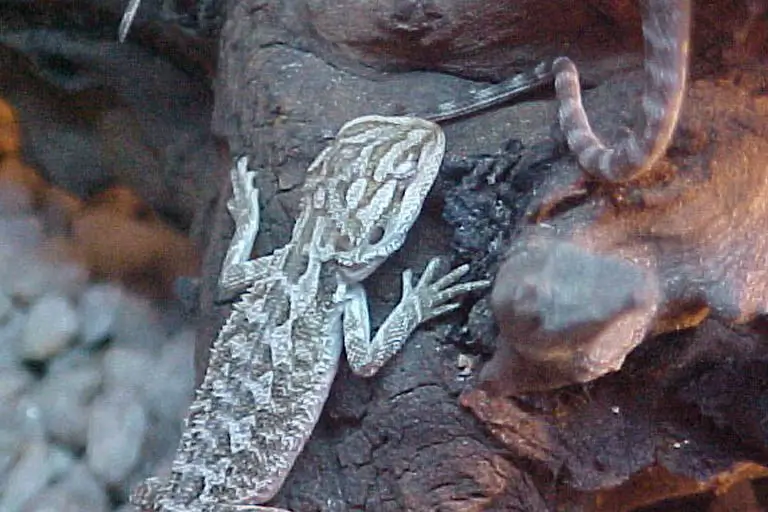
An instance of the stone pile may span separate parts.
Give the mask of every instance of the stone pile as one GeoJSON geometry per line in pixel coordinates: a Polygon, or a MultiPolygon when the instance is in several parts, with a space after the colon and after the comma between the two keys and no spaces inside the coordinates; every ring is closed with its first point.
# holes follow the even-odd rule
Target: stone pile
{"type": "Polygon", "coordinates": [[[126,503],[129,490],[144,477],[168,467],[193,390],[193,330],[145,300],[125,292],[119,285],[88,282],[87,273],[76,266],[45,260],[46,240],[39,220],[34,215],[0,211],[0,512],[94,512],[134,510],[126,503]]]}

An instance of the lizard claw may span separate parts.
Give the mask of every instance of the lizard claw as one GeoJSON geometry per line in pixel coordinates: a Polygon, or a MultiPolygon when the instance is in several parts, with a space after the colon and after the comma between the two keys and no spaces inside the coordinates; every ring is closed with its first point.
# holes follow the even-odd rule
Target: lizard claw
{"type": "Polygon", "coordinates": [[[413,297],[414,303],[420,322],[428,320],[457,309],[461,305],[457,302],[449,302],[454,298],[464,294],[490,286],[491,280],[481,280],[462,283],[457,283],[469,270],[469,264],[462,265],[439,277],[443,266],[440,259],[436,257],[430,260],[416,286],[411,286],[411,274],[409,270],[403,271],[403,292],[404,298],[413,297]]]}
{"type": "Polygon", "coordinates": [[[241,157],[230,171],[233,193],[232,197],[227,202],[227,208],[235,222],[236,226],[246,225],[259,222],[259,206],[258,197],[259,191],[254,184],[254,178],[256,173],[248,169],[248,157],[241,157]]]}

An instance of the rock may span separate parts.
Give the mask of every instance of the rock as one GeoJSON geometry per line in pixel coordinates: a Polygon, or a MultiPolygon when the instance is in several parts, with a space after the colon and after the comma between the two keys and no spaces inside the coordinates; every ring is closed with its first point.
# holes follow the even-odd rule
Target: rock
{"type": "Polygon", "coordinates": [[[21,457],[7,477],[0,493],[0,510],[7,512],[19,512],[24,510],[25,505],[41,491],[52,479],[68,470],[72,464],[72,457],[64,451],[50,447],[41,440],[33,442],[26,446],[21,457]]]}
{"type": "Polygon", "coordinates": [[[149,409],[155,414],[166,421],[176,423],[185,416],[187,408],[191,401],[194,388],[194,359],[195,331],[188,329],[181,332],[163,346],[160,357],[156,364],[155,369],[150,375],[145,390],[145,395],[149,409]]]}
{"type": "Polygon", "coordinates": [[[26,508],[24,512],[106,512],[109,508],[109,499],[101,484],[89,470],[85,464],[80,463],[73,466],[62,480],[44,491],[35,501],[34,506],[26,508]]]}
{"type": "Polygon", "coordinates": [[[35,400],[39,406],[42,421],[50,437],[77,449],[85,448],[88,428],[89,405],[98,391],[102,381],[102,376],[100,370],[94,361],[86,360],[68,368],[52,368],[36,391],[35,400]]]}
{"type": "Polygon", "coordinates": [[[10,297],[0,290],[0,322],[7,320],[11,313],[13,309],[13,305],[11,301],[10,297]]]}
{"type": "Polygon", "coordinates": [[[79,323],[75,310],[66,298],[56,295],[46,295],[33,305],[29,313],[22,337],[21,353],[24,358],[30,360],[46,360],[60,352],[71,343],[77,331],[79,323]]]}
{"type": "Polygon", "coordinates": [[[140,451],[148,426],[146,414],[135,393],[119,390],[113,390],[94,401],[89,420],[86,457],[89,468],[102,480],[109,484],[117,483],[128,475],[139,459],[140,451]]]}
{"type": "Polygon", "coordinates": [[[81,320],[82,328],[80,335],[84,344],[89,346],[104,340],[111,334],[117,313],[122,301],[122,292],[119,287],[109,284],[96,284],[88,288],[81,297],[77,309],[81,320]]]}
{"type": "Polygon", "coordinates": [[[124,346],[111,345],[105,352],[102,361],[105,388],[116,389],[139,392],[141,395],[149,385],[149,381],[154,381],[153,376],[156,372],[155,367],[157,363],[157,354],[146,350],[124,346]]]}

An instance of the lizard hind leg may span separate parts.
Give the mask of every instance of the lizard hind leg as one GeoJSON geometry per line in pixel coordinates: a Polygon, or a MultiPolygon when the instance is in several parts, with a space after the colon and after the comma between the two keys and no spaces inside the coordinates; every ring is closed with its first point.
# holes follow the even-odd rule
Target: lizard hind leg
{"type": "Polygon", "coordinates": [[[642,20],[645,45],[644,88],[638,117],[634,130],[629,130],[612,147],[605,143],[593,132],[582,103],[578,72],[574,63],[566,57],[557,58],[553,64],[556,94],[560,102],[558,118],[569,147],[577,156],[580,166],[588,173],[599,179],[610,182],[628,181],[646,172],[664,155],[673,135],[682,105],[686,85],[689,54],[691,15],[691,0],[644,0],[642,20]]]}

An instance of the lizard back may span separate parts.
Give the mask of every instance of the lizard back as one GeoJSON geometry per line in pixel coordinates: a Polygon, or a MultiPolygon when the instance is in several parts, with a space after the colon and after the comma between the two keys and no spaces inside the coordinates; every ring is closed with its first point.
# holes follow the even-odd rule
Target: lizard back
{"type": "Polygon", "coordinates": [[[334,142],[310,165],[302,192],[301,210],[288,243],[268,257],[267,277],[254,281],[234,306],[231,314],[212,346],[208,369],[191,407],[170,478],[154,498],[156,510],[202,512],[226,505],[260,504],[270,500],[279,490],[319,418],[338,367],[343,343],[341,320],[348,286],[365,278],[402,245],[437,174],[445,145],[443,133],[430,122],[416,119],[367,116],[345,124],[334,142]]]}

